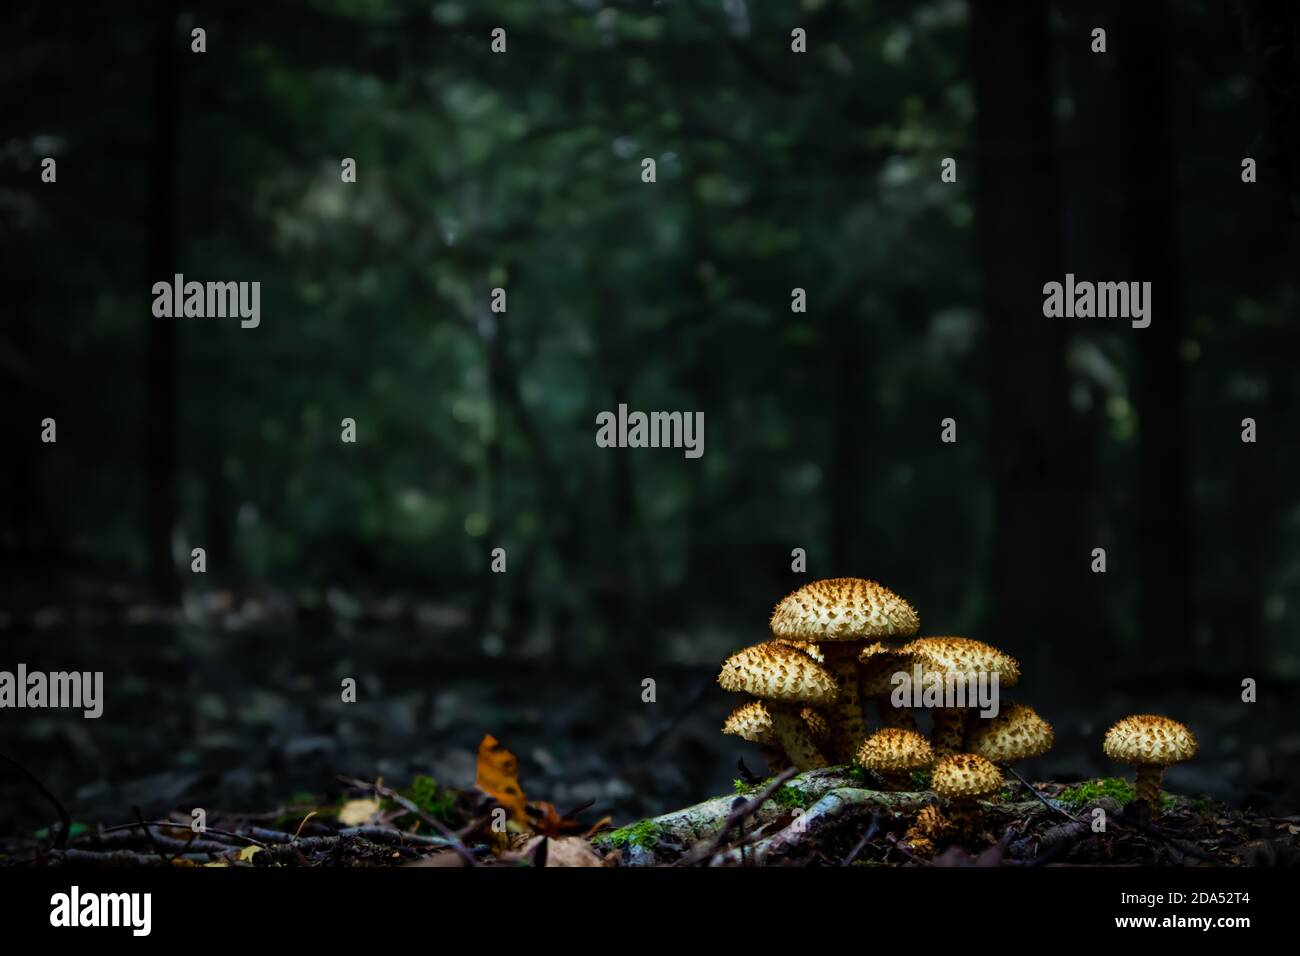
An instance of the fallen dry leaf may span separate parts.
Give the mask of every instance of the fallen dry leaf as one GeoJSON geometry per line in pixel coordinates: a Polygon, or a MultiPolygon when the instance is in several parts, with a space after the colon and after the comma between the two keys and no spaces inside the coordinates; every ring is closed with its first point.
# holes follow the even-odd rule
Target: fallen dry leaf
{"type": "Polygon", "coordinates": [[[603,867],[608,865],[591,847],[583,838],[573,836],[550,838],[540,836],[532,839],[522,848],[522,854],[525,858],[529,856],[538,848],[540,841],[549,839],[545,857],[544,867],[603,867]]]}
{"type": "Polygon", "coordinates": [[[365,823],[381,810],[379,801],[369,798],[350,800],[344,803],[339,812],[338,819],[343,826],[359,826],[365,823]]]}
{"type": "Polygon", "coordinates": [[[494,737],[488,733],[483,739],[478,748],[476,778],[476,786],[496,800],[508,813],[512,821],[522,826],[531,828],[531,823],[527,810],[527,800],[518,779],[518,759],[494,737]]]}

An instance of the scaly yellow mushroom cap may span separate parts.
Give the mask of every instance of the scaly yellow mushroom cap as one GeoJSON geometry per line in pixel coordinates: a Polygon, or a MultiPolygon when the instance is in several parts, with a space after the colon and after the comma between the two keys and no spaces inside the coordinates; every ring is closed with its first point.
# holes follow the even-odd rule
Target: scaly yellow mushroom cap
{"type": "Polygon", "coordinates": [[[918,769],[932,762],[933,756],[929,742],[920,734],[912,730],[893,728],[885,728],[874,733],[864,741],[857,754],[858,763],[867,768],[892,773],[918,769]]]}
{"type": "Polygon", "coordinates": [[[1167,766],[1190,759],[1197,752],[1198,742],[1190,729],[1181,723],[1157,715],[1133,715],[1119,720],[1107,732],[1104,739],[1104,750],[1107,756],[1118,762],[1141,765],[1167,766]]]}
{"type": "Polygon", "coordinates": [[[920,621],[912,605],[895,593],[874,581],[857,578],[833,578],[811,582],[788,595],[777,604],[770,619],[771,632],[778,638],[816,642],[858,640],[873,637],[907,637],[917,632],[920,621]]]}
{"type": "Polygon", "coordinates": [[[1050,750],[1054,741],[1053,727],[1027,705],[1012,702],[995,717],[985,720],[973,715],[965,746],[966,750],[996,763],[1005,764],[1042,755],[1050,750]]]}
{"type": "Polygon", "coordinates": [[[998,767],[985,758],[974,754],[965,753],[948,755],[939,760],[933,768],[931,787],[940,796],[949,799],[974,799],[997,793],[1001,788],[1003,781],[1002,774],[998,767]]]}
{"type": "Polygon", "coordinates": [[[770,743],[775,740],[770,713],[762,701],[752,701],[733,710],[724,723],[722,730],[724,734],[737,736],[747,741],[755,743],[770,743]]]}
{"type": "Polygon", "coordinates": [[[727,691],[742,692],[773,701],[822,705],[833,702],[837,695],[837,687],[829,672],[806,654],[794,648],[773,641],[749,647],[729,657],[723,664],[717,679],[720,686],[727,691]]]}
{"type": "Polygon", "coordinates": [[[918,638],[903,646],[902,650],[910,653],[914,660],[921,663],[923,670],[952,674],[974,675],[980,673],[997,673],[1001,687],[1015,686],[1020,676],[1019,663],[1015,658],[986,643],[968,638],[944,636],[918,638]]]}

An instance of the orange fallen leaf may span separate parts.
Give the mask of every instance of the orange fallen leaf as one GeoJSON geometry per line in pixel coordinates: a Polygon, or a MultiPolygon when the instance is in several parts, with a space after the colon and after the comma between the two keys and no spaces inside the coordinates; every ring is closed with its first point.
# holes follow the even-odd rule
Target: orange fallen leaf
{"type": "Polygon", "coordinates": [[[494,737],[488,733],[479,745],[477,757],[476,786],[496,800],[508,813],[511,820],[522,826],[531,828],[531,823],[527,810],[527,799],[518,780],[518,759],[494,737]]]}
{"type": "Polygon", "coordinates": [[[527,811],[530,815],[531,825],[535,833],[549,837],[559,837],[574,831],[575,826],[581,831],[581,826],[569,819],[561,816],[552,804],[545,802],[537,801],[529,804],[527,811]]]}

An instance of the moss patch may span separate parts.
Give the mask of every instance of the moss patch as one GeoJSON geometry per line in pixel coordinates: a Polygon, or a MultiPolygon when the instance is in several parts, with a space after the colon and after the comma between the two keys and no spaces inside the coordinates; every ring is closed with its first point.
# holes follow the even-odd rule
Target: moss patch
{"type": "MultiPolygon", "coordinates": [[[[1112,777],[1087,781],[1063,791],[1058,798],[1061,802],[1075,806],[1081,806],[1106,797],[1113,799],[1122,806],[1137,798],[1134,784],[1124,778],[1112,777]]],[[[1162,791],[1160,797],[1162,808],[1169,809],[1175,807],[1179,803],[1176,797],[1162,791]]]]}
{"type": "MultiPolygon", "coordinates": [[[[445,824],[456,825],[460,823],[455,806],[456,792],[448,789],[440,788],[435,779],[426,775],[417,775],[408,788],[401,794],[427,814],[445,824]]],[[[405,830],[420,820],[416,815],[408,813],[396,820],[396,825],[405,830]]],[[[399,805],[390,800],[385,800],[382,805],[385,810],[399,809],[399,805]]]]}
{"type": "Polygon", "coordinates": [[[772,801],[779,806],[786,808],[802,808],[808,806],[809,798],[805,793],[794,787],[786,785],[778,789],[772,796],[772,801]]]}
{"type": "Polygon", "coordinates": [[[914,790],[919,791],[927,791],[932,789],[932,771],[928,768],[911,772],[911,779],[914,790]]]}
{"type": "Polygon", "coordinates": [[[650,849],[657,843],[660,836],[660,827],[651,820],[647,819],[615,830],[596,837],[593,842],[598,843],[604,846],[622,848],[633,846],[650,849]]]}
{"type": "Polygon", "coordinates": [[[1110,798],[1123,805],[1135,799],[1136,793],[1133,784],[1123,778],[1111,777],[1087,781],[1062,791],[1058,798],[1064,803],[1074,805],[1081,805],[1096,801],[1101,798],[1110,798]]]}

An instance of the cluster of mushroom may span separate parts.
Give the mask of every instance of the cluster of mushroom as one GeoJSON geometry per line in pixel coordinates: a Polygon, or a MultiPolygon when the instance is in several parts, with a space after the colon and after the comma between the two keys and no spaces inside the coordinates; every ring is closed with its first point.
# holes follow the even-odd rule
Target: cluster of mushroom
{"type": "MultiPolygon", "coordinates": [[[[912,708],[893,699],[901,671],[911,680],[951,689],[996,676],[998,689],[1015,686],[1021,677],[1017,660],[990,644],[962,637],[916,637],[920,620],[912,604],[877,582],[858,578],[834,578],[809,583],[781,599],[770,616],[770,640],[744,649],[726,659],[717,680],[724,690],[749,694],[755,699],[732,712],[722,730],[757,744],[772,772],[792,765],[799,771],[854,762],[877,775],[885,787],[896,790],[912,789],[912,772],[932,768],[930,788],[949,803],[949,819],[942,821],[933,813],[918,821],[917,842],[968,826],[978,800],[1001,791],[1003,766],[1046,753],[1053,746],[1053,728],[1026,704],[1010,703],[1000,706],[995,717],[983,718],[975,706],[952,706],[947,696],[932,711],[932,728],[928,739],[919,733],[912,708]],[[881,727],[870,733],[868,711],[874,711],[881,727]]],[[[1133,717],[1120,722],[1106,735],[1106,753],[1115,759],[1138,763],[1138,796],[1152,805],[1158,796],[1160,768],[1195,752],[1195,740],[1184,726],[1163,718],[1133,717]]]]}
{"type": "MultiPolygon", "coordinates": [[[[1011,705],[995,718],[981,721],[973,708],[943,707],[935,709],[930,739],[919,734],[913,711],[892,701],[898,672],[906,671],[911,679],[953,683],[996,674],[1001,687],[1014,686],[1021,672],[1015,659],[988,644],[961,637],[917,637],[919,618],[912,604],[877,582],[858,578],[839,578],[810,582],[779,601],[770,619],[771,640],[739,651],[724,662],[718,681],[725,690],[750,694],[758,699],[734,711],[723,730],[759,744],[772,770],[791,765],[799,770],[856,762],[880,775],[885,785],[901,790],[911,787],[911,772],[935,765],[935,787],[943,787],[951,775],[944,758],[965,752],[992,768],[984,776],[997,781],[974,797],[1000,789],[1002,779],[993,766],[1046,753],[1052,743],[1052,728],[1026,705],[1011,705]],[[882,728],[869,735],[869,711],[873,710],[882,728]]],[[[951,798],[962,800],[976,783],[959,773],[953,779],[951,798]]]]}

